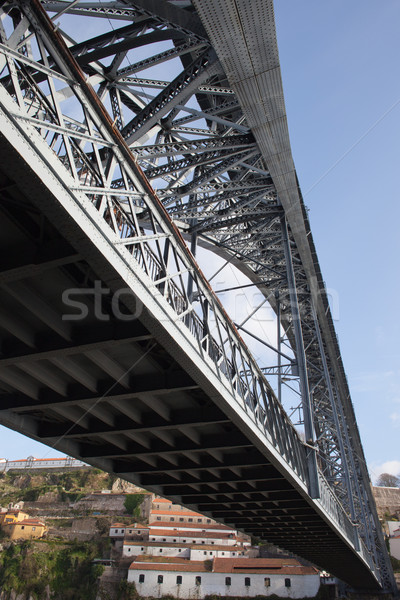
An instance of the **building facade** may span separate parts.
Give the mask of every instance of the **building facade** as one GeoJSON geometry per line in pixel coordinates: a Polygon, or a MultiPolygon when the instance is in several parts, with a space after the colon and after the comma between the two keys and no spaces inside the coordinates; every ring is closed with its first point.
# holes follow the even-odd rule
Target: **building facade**
{"type": "Polygon", "coordinates": [[[11,540],[42,538],[45,534],[47,532],[47,528],[44,522],[43,522],[38,519],[29,518],[21,521],[17,521],[7,524],[3,525],[2,529],[7,535],[11,540]]]}
{"type": "Polygon", "coordinates": [[[319,590],[320,578],[316,568],[303,566],[294,559],[245,559],[215,558],[211,561],[189,561],[171,558],[144,560],[138,557],[130,566],[128,574],[128,582],[134,582],[139,595],[145,597],[159,597],[169,595],[178,598],[203,598],[208,595],[253,597],[259,595],[266,596],[274,594],[284,597],[293,598],[314,597],[319,590]]]}

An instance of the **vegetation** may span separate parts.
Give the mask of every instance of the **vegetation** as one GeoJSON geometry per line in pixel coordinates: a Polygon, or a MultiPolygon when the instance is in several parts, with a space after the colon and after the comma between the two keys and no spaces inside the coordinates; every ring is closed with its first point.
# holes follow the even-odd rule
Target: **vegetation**
{"type": "Polygon", "coordinates": [[[140,505],[144,499],[144,494],[128,494],[125,499],[124,506],[127,512],[137,518],[141,517],[140,516],[140,505]]]}
{"type": "Polygon", "coordinates": [[[27,599],[30,595],[37,600],[47,597],[46,587],[50,588],[53,600],[96,600],[97,579],[103,571],[104,567],[92,564],[93,559],[97,557],[100,549],[96,543],[90,542],[82,543],[75,542],[58,544],[54,541],[33,543],[28,540],[20,544],[11,544],[0,554],[0,589],[5,593],[11,595],[12,590],[18,594],[24,594],[27,599]]]}
{"type": "Polygon", "coordinates": [[[396,476],[388,473],[382,473],[379,477],[376,484],[379,487],[400,487],[400,476],[396,476]]]}
{"type": "Polygon", "coordinates": [[[49,492],[56,493],[59,501],[67,503],[74,503],[95,489],[111,489],[115,477],[97,469],[89,468],[83,468],[78,470],[64,472],[56,471],[11,471],[0,475],[0,505],[5,505],[19,501],[30,502],[36,502],[40,497],[49,492]]]}

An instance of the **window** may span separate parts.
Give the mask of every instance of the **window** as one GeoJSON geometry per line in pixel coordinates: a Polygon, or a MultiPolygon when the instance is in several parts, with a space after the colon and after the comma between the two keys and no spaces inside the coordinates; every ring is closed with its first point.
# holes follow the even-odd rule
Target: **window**
{"type": "Polygon", "coordinates": [[[36,527],[32,527],[32,531],[35,531],[36,527]]]}
{"type": "Polygon", "coordinates": [[[144,551],[144,547],[141,547],[141,551],[144,551]]]}
{"type": "Polygon", "coordinates": [[[164,539],[161,541],[166,542],[166,538],[162,538],[164,539]]]}
{"type": "Polygon", "coordinates": [[[200,518],[196,521],[198,521],[198,523],[202,523],[202,519],[200,518]]]}
{"type": "Polygon", "coordinates": [[[188,522],[193,522],[193,520],[194,519],[190,518],[189,517],[188,522]]]}
{"type": "Polygon", "coordinates": [[[175,539],[173,539],[173,541],[175,544],[177,540],[175,539]]]}
{"type": "Polygon", "coordinates": [[[155,538],[153,536],[152,541],[155,541],[155,538]]]}
{"type": "Polygon", "coordinates": [[[157,517],[156,518],[157,521],[161,521],[161,517],[159,516],[157,517]]]}
{"type": "Polygon", "coordinates": [[[163,582],[163,575],[158,575],[158,576],[157,580],[158,584],[162,584],[163,582]]]}
{"type": "Polygon", "coordinates": [[[203,544],[205,544],[205,541],[203,540],[200,542],[203,544]]]}
{"type": "Polygon", "coordinates": [[[162,548],[161,549],[160,547],[159,552],[162,553],[162,548]]]}
{"type": "Polygon", "coordinates": [[[234,552],[233,551],[232,556],[235,556],[237,554],[234,552]]]}
{"type": "Polygon", "coordinates": [[[22,525],[21,528],[22,529],[24,529],[26,527],[22,525]]]}
{"type": "Polygon", "coordinates": [[[130,547],[126,550],[129,552],[131,552],[131,548],[130,547]]]}
{"type": "Polygon", "coordinates": [[[207,521],[207,523],[211,523],[211,519],[207,519],[206,523],[207,521]]]}
{"type": "Polygon", "coordinates": [[[139,577],[139,583],[143,583],[145,580],[145,576],[144,574],[140,574],[139,577]]]}
{"type": "Polygon", "coordinates": [[[118,529],[115,529],[115,534],[119,533],[118,532],[118,529]]]}
{"type": "Polygon", "coordinates": [[[170,521],[175,521],[175,518],[174,517],[170,517],[170,521]]]}
{"type": "Polygon", "coordinates": [[[195,580],[195,584],[198,586],[201,585],[201,576],[196,576],[195,580]]]}
{"type": "Polygon", "coordinates": [[[225,552],[222,552],[222,556],[226,555],[225,554],[225,552]]]}
{"type": "Polygon", "coordinates": [[[182,518],[181,516],[179,519],[180,522],[183,522],[184,520],[183,516],[182,518]]]}
{"type": "Polygon", "coordinates": [[[291,588],[291,579],[289,578],[285,578],[285,587],[289,588],[290,586],[291,588]]]}
{"type": "Polygon", "coordinates": [[[214,545],[214,541],[211,541],[211,544],[214,545]]]}
{"type": "Polygon", "coordinates": [[[231,586],[231,577],[225,577],[225,585],[227,586],[231,586]]]}
{"type": "Polygon", "coordinates": [[[196,540],[192,540],[192,543],[195,544],[196,544],[196,540]]]}
{"type": "Polygon", "coordinates": [[[206,555],[207,555],[207,551],[204,551],[203,554],[206,555]]]}
{"type": "Polygon", "coordinates": [[[245,586],[248,587],[251,585],[251,581],[250,577],[245,577],[245,586]]]}
{"type": "Polygon", "coordinates": [[[178,575],[176,579],[176,584],[178,585],[182,584],[182,576],[180,575],[178,575]]]}
{"type": "Polygon", "coordinates": [[[264,579],[264,583],[265,587],[270,587],[271,584],[270,579],[269,577],[265,577],[264,579]]]}
{"type": "Polygon", "coordinates": [[[179,554],[182,550],[180,549],[178,550],[179,554]]]}
{"type": "Polygon", "coordinates": [[[212,550],[211,552],[210,550],[209,555],[211,555],[212,557],[213,553],[212,550]]]}
{"type": "Polygon", "coordinates": [[[186,540],[183,540],[183,543],[186,543],[186,540]]]}

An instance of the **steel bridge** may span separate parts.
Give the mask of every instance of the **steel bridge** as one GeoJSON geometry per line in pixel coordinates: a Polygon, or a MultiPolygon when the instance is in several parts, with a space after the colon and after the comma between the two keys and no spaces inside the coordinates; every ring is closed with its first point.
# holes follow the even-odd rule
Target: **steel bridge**
{"type": "Polygon", "coordinates": [[[394,591],[395,583],[376,512],[365,461],[325,289],[291,155],[280,72],[272,0],[154,0],[76,1],[17,0],[1,2],[0,41],[0,210],[1,283],[0,294],[0,422],[31,437],[310,560],[359,590],[394,591]],[[275,365],[257,363],[242,338],[246,329],[233,323],[196,261],[196,246],[208,248],[244,273],[273,309],[278,325],[275,365]],[[288,369],[299,385],[303,431],[292,423],[282,405],[282,386],[288,369]],[[277,376],[276,394],[267,376],[277,376]]]}

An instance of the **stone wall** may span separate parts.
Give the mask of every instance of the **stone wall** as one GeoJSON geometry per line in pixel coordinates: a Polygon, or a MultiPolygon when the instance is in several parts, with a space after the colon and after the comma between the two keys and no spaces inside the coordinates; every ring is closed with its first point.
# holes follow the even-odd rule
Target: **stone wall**
{"type": "Polygon", "coordinates": [[[393,515],[400,515],[400,488],[382,487],[373,487],[372,489],[376,504],[379,518],[383,518],[386,514],[393,515]]]}

